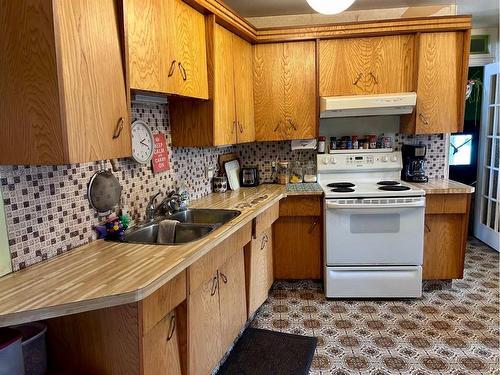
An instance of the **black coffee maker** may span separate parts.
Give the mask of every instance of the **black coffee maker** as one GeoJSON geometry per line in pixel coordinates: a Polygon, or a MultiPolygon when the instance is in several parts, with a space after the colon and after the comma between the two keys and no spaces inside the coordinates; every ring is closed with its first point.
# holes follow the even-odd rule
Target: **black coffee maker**
{"type": "Polygon", "coordinates": [[[425,170],[424,166],[426,151],[426,145],[408,145],[404,144],[402,148],[403,168],[401,177],[403,181],[414,182],[428,182],[428,178],[425,174],[425,170]]]}

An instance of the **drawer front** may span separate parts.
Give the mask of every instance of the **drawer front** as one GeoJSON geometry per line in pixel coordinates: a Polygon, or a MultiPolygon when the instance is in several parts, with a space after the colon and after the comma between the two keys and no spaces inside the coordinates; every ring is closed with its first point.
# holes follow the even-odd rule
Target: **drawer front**
{"type": "Polygon", "coordinates": [[[143,332],[146,333],[167,315],[171,311],[183,301],[186,299],[186,271],[184,271],[168,282],[155,292],[140,302],[142,310],[143,332]]]}
{"type": "Polygon", "coordinates": [[[466,213],[468,204],[469,194],[437,194],[435,195],[426,195],[426,207],[425,214],[462,213],[466,213]]]}
{"type": "Polygon", "coordinates": [[[251,241],[252,224],[249,222],[235,233],[218,245],[188,268],[188,292],[190,294],[197,289],[213,275],[221,265],[222,265],[238,251],[242,249],[245,245],[251,241]]]}
{"type": "Polygon", "coordinates": [[[272,226],[272,225],[279,217],[279,201],[272,206],[264,212],[259,215],[254,219],[255,225],[253,234],[255,238],[262,232],[272,226]]]}
{"type": "Polygon", "coordinates": [[[372,297],[385,298],[408,297],[421,297],[422,291],[422,266],[412,266],[402,267],[394,266],[392,267],[325,267],[326,293],[326,298],[365,298],[372,297]]]}
{"type": "Polygon", "coordinates": [[[297,196],[293,197],[288,197],[280,202],[280,207],[279,216],[321,216],[321,204],[322,198],[319,196],[297,196]]]}

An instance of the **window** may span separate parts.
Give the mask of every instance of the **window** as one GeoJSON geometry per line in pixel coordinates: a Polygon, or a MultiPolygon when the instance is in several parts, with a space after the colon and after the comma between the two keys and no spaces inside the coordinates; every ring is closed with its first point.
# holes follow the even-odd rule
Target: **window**
{"type": "Polygon", "coordinates": [[[458,134],[456,135],[451,135],[450,139],[449,162],[450,165],[471,165],[472,141],[472,134],[458,134]]]}

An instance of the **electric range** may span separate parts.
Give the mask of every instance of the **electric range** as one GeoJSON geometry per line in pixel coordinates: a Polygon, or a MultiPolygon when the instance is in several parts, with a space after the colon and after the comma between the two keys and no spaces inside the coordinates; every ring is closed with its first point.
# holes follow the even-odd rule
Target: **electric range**
{"type": "Polygon", "coordinates": [[[328,298],[361,298],[372,297],[376,298],[421,297],[424,225],[425,192],[400,181],[402,162],[401,152],[349,152],[332,155],[318,155],[317,160],[318,180],[325,193],[324,237],[325,281],[325,293],[328,298]]]}

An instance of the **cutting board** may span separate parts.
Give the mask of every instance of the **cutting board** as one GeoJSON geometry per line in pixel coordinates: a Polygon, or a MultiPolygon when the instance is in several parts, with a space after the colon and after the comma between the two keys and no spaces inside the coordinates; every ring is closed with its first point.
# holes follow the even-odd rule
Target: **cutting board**
{"type": "Polygon", "coordinates": [[[239,179],[240,169],[239,161],[237,160],[232,160],[232,161],[225,162],[224,167],[227,177],[230,189],[233,190],[238,190],[240,187],[239,179]]]}

